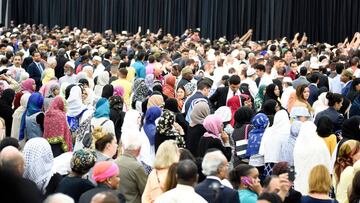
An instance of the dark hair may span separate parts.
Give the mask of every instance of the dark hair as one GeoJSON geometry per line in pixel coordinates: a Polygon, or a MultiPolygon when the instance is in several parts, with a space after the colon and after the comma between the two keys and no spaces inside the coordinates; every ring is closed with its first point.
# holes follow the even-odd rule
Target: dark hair
{"type": "Polygon", "coordinates": [[[354,177],[352,182],[351,193],[349,197],[349,203],[358,203],[360,199],[360,171],[357,171],[354,177]]]}
{"type": "Polygon", "coordinates": [[[107,133],[103,132],[101,127],[99,128],[95,128],[93,132],[92,133],[93,139],[95,139],[95,144],[95,149],[101,152],[104,151],[105,148],[107,144],[112,142],[112,140],[116,138],[115,137],[112,133],[107,133]],[[100,138],[98,139],[95,138],[100,138]]]}
{"type": "Polygon", "coordinates": [[[277,162],[279,163],[275,164],[272,170],[272,175],[280,175],[286,173],[288,173],[288,169],[289,165],[288,162],[277,162]]]}
{"type": "Polygon", "coordinates": [[[197,83],[197,88],[198,90],[202,90],[206,88],[211,88],[211,86],[208,81],[204,80],[197,83]]]}
{"type": "Polygon", "coordinates": [[[278,194],[274,193],[269,193],[265,192],[261,194],[258,198],[258,200],[265,200],[270,202],[271,203],[282,203],[282,201],[280,197],[279,198],[278,194]]]}
{"type": "Polygon", "coordinates": [[[151,63],[153,63],[155,61],[155,57],[152,55],[151,54],[148,58],[148,62],[151,63]]]}
{"type": "Polygon", "coordinates": [[[178,180],[178,181],[183,182],[181,181],[187,182],[191,182],[196,180],[198,172],[198,169],[194,161],[187,159],[188,160],[183,160],[179,162],[177,168],[176,172],[178,180]]]}
{"type": "Polygon", "coordinates": [[[246,164],[239,164],[239,165],[234,168],[234,169],[230,171],[229,175],[229,179],[234,188],[237,189],[240,187],[240,182],[241,184],[240,178],[244,176],[248,176],[250,172],[251,168],[252,169],[256,167],[246,164]]]}
{"type": "Polygon", "coordinates": [[[180,157],[179,159],[180,161],[185,160],[191,160],[195,162],[195,157],[193,155],[188,149],[181,148],[179,149],[180,153],[180,157]]]}
{"type": "Polygon", "coordinates": [[[296,61],[292,60],[294,61],[290,61],[289,65],[292,66],[290,65],[294,64],[298,65],[296,61]]]}
{"type": "Polygon", "coordinates": [[[79,82],[80,84],[89,86],[89,81],[87,79],[83,78],[79,80],[79,82]]]}
{"type": "Polygon", "coordinates": [[[319,77],[318,73],[315,73],[311,74],[311,75],[308,80],[309,80],[310,83],[316,83],[318,81],[319,77]]]}
{"type": "Polygon", "coordinates": [[[356,56],[354,57],[350,60],[350,65],[352,66],[357,64],[358,62],[359,64],[359,57],[356,56]]]}
{"type": "Polygon", "coordinates": [[[123,76],[127,76],[128,72],[129,71],[125,68],[120,68],[119,70],[120,74],[125,75],[123,76]]]}
{"type": "Polygon", "coordinates": [[[256,64],[255,69],[258,70],[265,72],[265,66],[261,64],[256,64]]]}
{"type": "Polygon", "coordinates": [[[234,84],[232,85],[236,85],[240,84],[241,80],[239,76],[237,75],[232,75],[229,80],[229,84],[231,85],[234,84]]]}
{"type": "Polygon", "coordinates": [[[142,60],[140,61],[144,60],[144,59],[146,55],[147,54],[143,51],[139,51],[139,54],[138,52],[136,59],[138,60],[142,60]]]}
{"type": "Polygon", "coordinates": [[[38,50],[34,50],[31,55],[32,56],[33,56],[37,53],[41,54],[40,53],[38,50]]]}
{"type": "Polygon", "coordinates": [[[278,177],[277,175],[272,175],[268,176],[264,179],[263,184],[264,189],[265,188],[269,186],[271,181],[275,178],[279,178],[278,177]]]}
{"type": "Polygon", "coordinates": [[[109,59],[112,55],[113,54],[109,51],[107,51],[104,55],[105,60],[106,59],[109,59]]]}
{"type": "Polygon", "coordinates": [[[336,104],[334,103],[339,103],[343,100],[343,96],[341,94],[329,92],[326,95],[327,100],[328,98],[328,104],[329,106],[333,106],[336,104]]]}
{"type": "Polygon", "coordinates": [[[307,72],[307,68],[305,67],[301,67],[300,70],[300,75],[302,76],[306,76],[307,72]]]}
{"type": "Polygon", "coordinates": [[[16,138],[10,137],[5,137],[2,141],[1,139],[0,146],[0,153],[5,147],[9,146],[12,146],[18,149],[19,149],[20,146],[18,140],[16,138]]]}
{"type": "Polygon", "coordinates": [[[96,194],[103,194],[105,196],[102,200],[102,202],[107,203],[119,203],[119,201],[118,197],[113,194],[114,193],[108,192],[101,192],[96,194]]]}
{"type": "Polygon", "coordinates": [[[352,88],[355,92],[356,90],[356,86],[360,84],[360,78],[354,78],[352,82],[352,88]]]}
{"type": "Polygon", "coordinates": [[[338,63],[335,65],[336,73],[340,75],[344,69],[344,65],[342,63],[338,63]]]}
{"type": "Polygon", "coordinates": [[[296,88],[296,95],[298,99],[302,102],[307,103],[306,99],[303,97],[303,94],[305,90],[308,86],[305,84],[303,84],[299,86],[296,88]]]}
{"type": "Polygon", "coordinates": [[[320,117],[317,123],[317,132],[320,137],[327,137],[333,133],[333,124],[331,120],[328,116],[324,116],[320,117]]]}

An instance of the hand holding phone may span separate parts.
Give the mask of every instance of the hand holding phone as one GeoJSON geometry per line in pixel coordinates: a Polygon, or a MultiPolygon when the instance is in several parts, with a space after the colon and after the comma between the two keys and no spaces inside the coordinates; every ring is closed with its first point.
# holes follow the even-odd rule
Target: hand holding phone
{"type": "Polygon", "coordinates": [[[242,177],[241,178],[241,183],[246,186],[248,186],[252,185],[252,181],[251,178],[250,178],[246,176],[242,177]]]}

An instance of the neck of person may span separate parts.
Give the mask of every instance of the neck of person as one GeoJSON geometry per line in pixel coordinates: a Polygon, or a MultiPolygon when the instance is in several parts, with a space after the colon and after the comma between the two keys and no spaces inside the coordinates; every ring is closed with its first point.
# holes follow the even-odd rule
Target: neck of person
{"type": "Polygon", "coordinates": [[[322,200],[332,199],[327,195],[329,194],[315,193],[309,193],[309,196],[317,199],[324,199],[322,200]]]}

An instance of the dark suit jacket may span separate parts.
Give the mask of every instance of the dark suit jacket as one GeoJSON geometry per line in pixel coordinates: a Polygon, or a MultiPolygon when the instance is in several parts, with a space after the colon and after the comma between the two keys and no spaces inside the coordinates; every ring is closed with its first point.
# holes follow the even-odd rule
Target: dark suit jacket
{"type": "Polygon", "coordinates": [[[64,66],[69,59],[68,59],[64,56],[59,56],[56,58],[57,64],[57,66],[55,68],[55,75],[58,79],[62,77],[63,75],[64,77],[64,66]]]}
{"type": "Polygon", "coordinates": [[[308,100],[309,104],[312,106],[315,101],[318,100],[318,89],[319,91],[318,87],[313,84],[309,84],[308,87],[310,91],[310,94],[308,100]]]}
{"type": "Polygon", "coordinates": [[[117,192],[117,191],[111,189],[107,186],[103,184],[98,184],[98,187],[91,189],[84,193],[80,196],[79,203],[90,203],[93,196],[94,196],[99,193],[104,192],[109,192],[113,194],[117,197],[118,197],[120,203],[125,203],[125,198],[122,194],[117,192]]]}
{"type": "Polygon", "coordinates": [[[217,109],[222,106],[226,106],[227,96],[229,89],[229,87],[219,87],[215,92],[209,99],[211,103],[212,103],[215,108],[216,109],[217,109]]]}
{"type": "MultiPolygon", "coordinates": [[[[39,69],[38,68],[38,67],[35,62],[33,62],[28,66],[27,71],[29,73],[29,77],[34,79],[36,83],[36,90],[39,90],[42,84],[41,81],[41,73],[39,69]]],[[[44,64],[40,63],[43,70],[45,70],[44,64]]]]}
{"type": "Polygon", "coordinates": [[[203,182],[199,183],[195,188],[195,192],[201,196],[207,201],[210,203],[238,203],[240,202],[239,195],[237,191],[223,185],[217,180],[213,179],[206,178],[203,182]]]}

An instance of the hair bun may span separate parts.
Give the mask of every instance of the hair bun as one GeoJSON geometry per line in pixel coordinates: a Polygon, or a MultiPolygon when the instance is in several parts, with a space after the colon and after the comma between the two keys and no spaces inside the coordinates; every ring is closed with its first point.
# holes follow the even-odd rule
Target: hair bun
{"type": "Polygon", "coordinates": [[[328,99],[331,99],[333,97],[333,93],[332,92],[328,92],[326,95],[327,100],[328,99]]]}
{"type": "Polygon", "coordinates": [[[102,138],[107,134],[102,131],[102,127],[96,127],[93,129],[92,136],[94,140],[92,141],[96,141],[102,138]]]}

